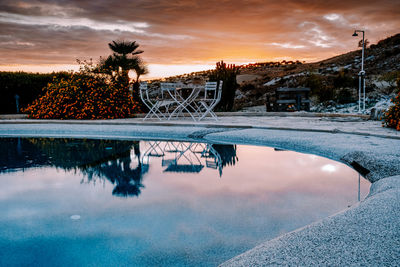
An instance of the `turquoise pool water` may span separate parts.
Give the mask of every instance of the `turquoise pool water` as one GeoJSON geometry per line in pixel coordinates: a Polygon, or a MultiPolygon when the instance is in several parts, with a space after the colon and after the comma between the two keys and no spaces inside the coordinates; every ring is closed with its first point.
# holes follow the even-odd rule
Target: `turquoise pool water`
{"type": "Polygon", "coordinates": [[[265,241],[313,222],[357,203],[359,191],[362,200],[369,191],[369,182],[359,177],[357,172],[345,165],[322,157],[265,147],[180,142],[59,139],[1,138],[0,179],[0,266],[214,266],[265,241]]]}

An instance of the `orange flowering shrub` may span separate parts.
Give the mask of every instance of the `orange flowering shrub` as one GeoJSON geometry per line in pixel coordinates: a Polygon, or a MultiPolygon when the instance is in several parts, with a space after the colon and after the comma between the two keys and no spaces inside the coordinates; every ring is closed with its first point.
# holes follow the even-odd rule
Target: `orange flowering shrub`
{"type": "Polygon", "coordinates": [[[389,108],[388,111],[386,111],[383,117],[384,119],[384,125],[391,128],[395,128],[396,130],[400,131],[400,90],[396,97],[392,99],[392,102],[395,104],[389,108]]]}
{"type": "Polygon", "coordinates": [[[108,81],[103,77],[93,75],[81,74],[72,74],[67,78],[55,79],[44,88],[45,94],[37,99],[23,111],[27,113],[29,118],[40,119],[110,119],[131,117],[134,113],[138,112],[139,107],[137,102],[133,100],[128,88],[117,82],[108,81]]]}

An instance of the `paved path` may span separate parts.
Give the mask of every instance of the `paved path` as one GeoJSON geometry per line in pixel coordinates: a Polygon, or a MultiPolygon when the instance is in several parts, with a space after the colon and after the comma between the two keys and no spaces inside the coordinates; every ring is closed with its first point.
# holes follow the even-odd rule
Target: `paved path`
{"type": "Polygon", "coordinates": [[[219,121],[209,119],[199,122],[194,122],[188,118],[182,118],[178,120],[165,121],[161,121],[153,119],[144,121],[140,118],[108,120],[81,121],[75,120],[64,121],[56,120],[38,120],[14,119],[0,120],[0,124],[39,123],[84,124],[105,124],[128,125],[152,125],[175,126],[212,127],[219,127],[223,126],[228,127],[254,128],[267,129],[292,130],[312,131],[316,131],[338,133],[347,133],[371,136],[379,136],[400,139],[400,131],[396,131],[388,128],[382,127],[382,123],[378,121],[367,120],[363,118],[340,114],[336,114],[339,116],[320,117],[322,116],[302,117],[298,115],[294,116],[254,116],[244,115],[226,116],[220,117],[219,121]]]}

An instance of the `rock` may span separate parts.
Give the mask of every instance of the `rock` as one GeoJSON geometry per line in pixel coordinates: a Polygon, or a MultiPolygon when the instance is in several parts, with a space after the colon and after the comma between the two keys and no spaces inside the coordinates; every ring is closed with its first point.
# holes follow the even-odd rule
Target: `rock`
{"type": "Polygon", "coordinates": [[[248,82],[251,82],[257,79],[261,79],[263,77],[259,75],[245,74],[241,74],[243,75],[237,75],[236,78],[237,83],[240,84],[248,82]]]}
{"type": "Polygon", "coordinates": [[[236,90],[235,93],[235,99],[238,100],[239,100],[245,97],[245,96],[240,90],[236,90]]]}
{"type": "Polygon", "coordinates": [[[264,84],[264,86],[272,86],[276,84],[277,82],[281,80],[281,79],[282,78],[279,77],[275,78],[264,84]]]}

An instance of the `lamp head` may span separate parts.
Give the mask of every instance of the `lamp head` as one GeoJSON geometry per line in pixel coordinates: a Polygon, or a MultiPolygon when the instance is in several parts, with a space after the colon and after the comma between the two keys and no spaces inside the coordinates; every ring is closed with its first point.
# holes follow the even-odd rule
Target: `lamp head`
{"type": "Polygon", "coordinates": [[[352,36],[354,37],[357,37],[358,35],[356,31],[355,30],[352,36]]]}

